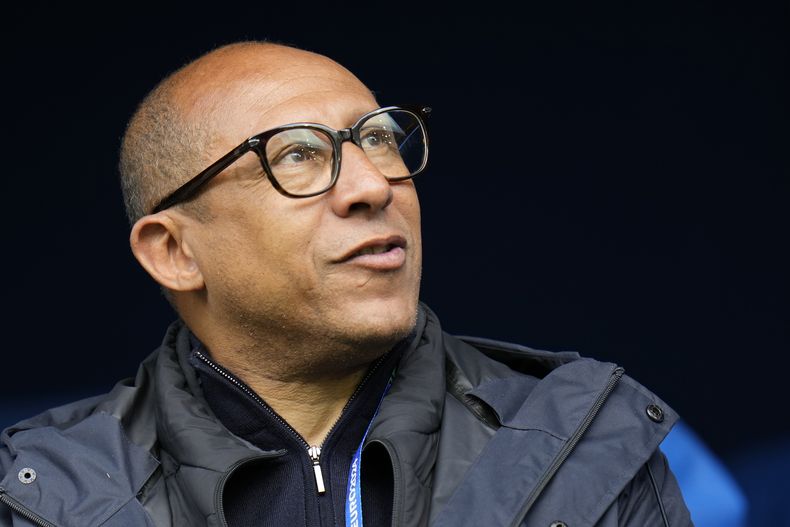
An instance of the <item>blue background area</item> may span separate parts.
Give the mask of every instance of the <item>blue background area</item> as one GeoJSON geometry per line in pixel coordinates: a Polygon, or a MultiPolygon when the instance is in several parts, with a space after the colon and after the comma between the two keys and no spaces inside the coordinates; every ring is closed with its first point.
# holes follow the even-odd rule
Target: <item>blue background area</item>
{"type": "Polygon", "coordinates": [[[661,447],[680,486],[696,527],[745,527],[747,518],[748,506],[746,497],[737,481],[719,459],[713,454],[699,437],[682,420],[672,430],[662,443],[661,447]]]}
{"type": "MultiPolygon", "coordinates": [[[[118,143],[127,119],[146,91],[171,70],[216,45],[243,38],[270,38],[325,53],[355,71],[383,103],[424,102],[432,105],[430,165],[417,184],[421,194],[425,256],[423,299],[437,312],[448,331],[514,341],[543,349],[570,349],[618,364],[677,409],[699,442],[685,443],[674,459],[700,445],[734,477],[749,502],[750,521],[777,506],[760,482],[773,482],[790,451],[790,420],[784,407],[790,346],[789,156],[788,1],[736,2],[531,3],[514,12],[511,4],[491,2],[449,10],[423,5],[309,3],[175,8],[114,4],[96,8],[31,5],[9,7],[6,26],[3,207],[3,357],[0,388],[0,425],[58,402],[106,391],[120,378],[132,375],[141,359],[157,346],[173,312],[130,254],[116,171],[118,143]]],[[[773,515],[771,525],[790,525],[773,515]]]]}

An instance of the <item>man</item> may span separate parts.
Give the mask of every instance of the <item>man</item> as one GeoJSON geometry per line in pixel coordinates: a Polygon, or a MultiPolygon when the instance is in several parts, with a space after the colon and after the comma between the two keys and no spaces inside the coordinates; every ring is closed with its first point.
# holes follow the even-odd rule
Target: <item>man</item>
{"type": "Polygon", "coordinates": [[[168,77],[144,101],[129,124],[122,146],[120,169],[127,208],[132,222],[131,247],[139,262],[161,286],[181,318],[169,328],[161,347],[142,364],[136,378],[121,382],[109,394],[55,409],[5,430],[0,451],[0,525],[394,525],[398,526],[599,525],[689,525],[689,515],[658,445],[677,417],[669,407],[614,365],[479,339],[458,339],[442,332],[437,317],[418,301],[421,264],[420,212],[412,177],[423,170],[427,157],[426,108],[380,107],[370,91],[348,71],[328,58],[294,48],[262,43],[238,43],[210,52],[168,77]]]}

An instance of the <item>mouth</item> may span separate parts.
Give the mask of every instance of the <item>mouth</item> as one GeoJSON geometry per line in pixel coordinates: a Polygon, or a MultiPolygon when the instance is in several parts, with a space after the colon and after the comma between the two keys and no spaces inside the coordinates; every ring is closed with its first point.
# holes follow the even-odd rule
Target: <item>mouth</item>
{"type": "Polygon", "coordinates": [[[351,250],[344,256],[338,260],[338,263],[348,263],[375,270],[393,270],[402,267],[405,262],[406,249],[407,245],[405,238],[396,235],[385,238],[380,238],[367,241],[351,250]]]}

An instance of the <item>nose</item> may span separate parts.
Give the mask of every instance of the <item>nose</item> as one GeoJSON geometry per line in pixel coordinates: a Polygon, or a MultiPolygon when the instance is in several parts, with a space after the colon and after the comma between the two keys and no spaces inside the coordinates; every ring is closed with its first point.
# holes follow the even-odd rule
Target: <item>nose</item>
{"type": "Polygon", "coordinates": [[[340,170],[336,184],[329,192],[332,208],[337,216],[346,217],[356,213],[373,214],[386,208],[393,200],[393,191],[390,183],[381,172],[370,160],[360,147],[349,141],[343,143],[340,170]]]}

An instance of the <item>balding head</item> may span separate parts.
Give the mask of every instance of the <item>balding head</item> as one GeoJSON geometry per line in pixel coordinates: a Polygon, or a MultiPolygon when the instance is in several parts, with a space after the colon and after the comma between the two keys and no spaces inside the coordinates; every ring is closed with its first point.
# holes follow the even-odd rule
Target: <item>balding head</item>
{"type": "MultiPolygon", "coordinates": [[[[321,55],[290,47],[264,42],[242,42],[224,46],[210,52],[177,70],[157,85],[141,103],[129,122],[122,141],[119,167],[122,189],[128,217],[132,224],[145,215],[165,196],[195,175],[213,160],[206,153],[222,134],[230,115],[238,116],[245,108],[239,108],[239,100],[249,105],[270,91],[277,91],[279,74],[297,71],[314,66],[330,67],[348,73],[342,66],[321,55]],[[252,96],[250,86],[268,86],[265,90],[257,89],[252,96]]],[[[201,219],[209,218],[209,213],[197,202],[184,203],[185,210],[201,219]]]]}

